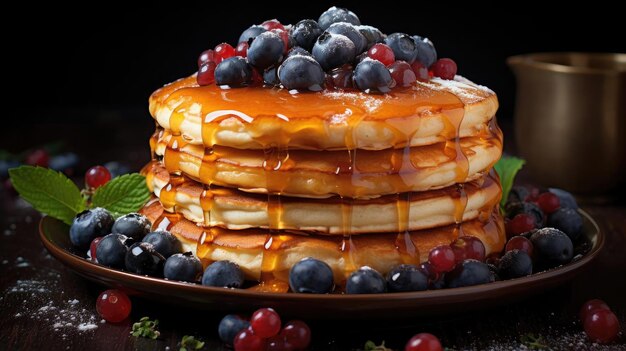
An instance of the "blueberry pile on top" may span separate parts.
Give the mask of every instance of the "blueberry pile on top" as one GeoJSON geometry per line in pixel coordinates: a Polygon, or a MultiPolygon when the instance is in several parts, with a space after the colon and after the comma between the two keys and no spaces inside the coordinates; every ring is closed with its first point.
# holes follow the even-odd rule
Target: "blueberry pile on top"
{"type": "Polygon", "coordinates": [[[277,20],[268,20],[259,25],[253,25],[241,33],[236,47],[223,43],[203,52],[198,59],[197,83],[202,86],[213,84],[235,88],[252,85],[260,85],[300,91],[320,91],[324,89],[355,89],[370,93],[386,93],[397,87],[407,87],[418,81],[428,81],[432,76],[444,79],[453,79],[457,70],[455,62],[448,58],[438,59],[434,45],[428,38],[402,33],[385,34],[375,27],[362,25],[356,14],[344,8],[332,7],[320,15],[319,20],[305,19],[293,25],[283,25],[277,20]]]}

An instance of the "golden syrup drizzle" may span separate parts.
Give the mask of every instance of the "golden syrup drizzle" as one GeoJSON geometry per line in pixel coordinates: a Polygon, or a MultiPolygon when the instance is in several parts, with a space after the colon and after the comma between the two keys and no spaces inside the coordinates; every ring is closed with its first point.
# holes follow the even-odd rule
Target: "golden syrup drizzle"
{"type": "Polygon", "coordinates": [[[198,239],[196,249],[196,256],[200,259],[202,263],[204,268],[213,262],[212,257],[214,247],[213,243],[219,234],[220,233],[211,227],[204,227],[202,232],[198,239]]]}
{"type": "Polygon", "coordinates": [[[166,149],[164,153],[163,163],[168,172],[172,174],[180,174],[181,172],[180,168],[181,158],[181,149],[188,143],[180,136],[172,135],[169,141],[166,149]]]}
{"type": "Polygon", "coordinates": [[[178,187],[185,182],[185,177],[181,175],[170,174],[169,182],[161,189],[159,198],[160,198],[161,203],[166,210],[172,212],[176,212],[176,196],[178,187]]]}

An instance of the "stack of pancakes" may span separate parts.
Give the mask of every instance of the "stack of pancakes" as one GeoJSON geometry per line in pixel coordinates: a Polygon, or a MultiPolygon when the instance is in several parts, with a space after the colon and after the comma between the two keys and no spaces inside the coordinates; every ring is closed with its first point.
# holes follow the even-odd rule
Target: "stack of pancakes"
{"type": "Polygon", "coordinates": [[[170,230],[206,264],[220,259],[238,263],[249,280],[261,281],[261,289],[283,291],[290,267],[304,257],[313,257],[328,263],[334,271],[336,283],[341,283],[351,271],[366,265],[385,273],[398,264],[424,262],[433,246],[449,243],[462,234],[481,238],[489,253],[501,250],[504,243],[503,224],[497,208],[501,195],[499,180],[492,167],[502,154],[502,135],[495,121],[497,98],[492,91],[459,77],[452,81],[436,79],[381,95],[347,91],[325,91],[318,93],[295,93],[280,89],[257,87],[226,89],[213,85],[199,87],[193,75],[156,90],[150,98],[150,111],[158,125],[151,141],[153,160],[144,170],[148,184],[156,197],[143,210],[158,228],[170,230]]]}

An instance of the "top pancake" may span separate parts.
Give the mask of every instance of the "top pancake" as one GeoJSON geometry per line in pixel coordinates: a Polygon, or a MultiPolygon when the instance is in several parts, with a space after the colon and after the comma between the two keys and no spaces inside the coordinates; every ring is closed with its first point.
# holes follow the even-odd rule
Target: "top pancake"
{"type": "Polygon", "coordinates": [[[497,110],[498,102],[494,92],[458,76],[453,80],[443,80],[436,78],[427,83],[419,82],[409,88],[399,88],[387,94],[377,95],[359,92],[326,90],[318,93],[291,93],[285,89],[252,87],[233,89],[222,89],[217,85],[197,86],[195,75],[177,81],[155,91],[150,98],[150,112],[160,126],[176,135],[180,134],[188,143],[210,147],[217,145],[243,149],[261,149],[271,147],[286,147],[294,149],[327,150],[360,149],[377,150],[410,146],[428,145],[458,137],[476,136],[484,132],[497,110]]]}

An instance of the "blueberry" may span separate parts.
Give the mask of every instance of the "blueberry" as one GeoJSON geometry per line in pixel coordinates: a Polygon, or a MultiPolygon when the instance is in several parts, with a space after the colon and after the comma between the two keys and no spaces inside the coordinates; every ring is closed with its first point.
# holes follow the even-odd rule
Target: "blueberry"
{"type": "Polygon", "coordinates": [[[202,273],[202,264],[198,258],[190,252],[178,253],[171,256],[167,259],[164,265],[164,277],[168,279],[189,282],[196,282],[202,273]]]}
{"type": "Polygon", "coordinates": [[[116,233],[123,234],[134,239],[134,240],[139,241],[143,239],[150,231],[152,224],[147,217],[137,213],[131,213],[120,217],[116,220],[112,228],[112,233],[116,233]]]}
{"type": "Polygon", "coordinates": [[[155,250],[160,253],[163,257],[168,258],[174,254],[182,252],[182,245],[178,239],[174,235],[167,231],[160,230],[147,234],[141,241],[154,245],[155,250]]]}
{"type": "Polygon", "coordinates": [[[426,67],[430,67],[437,59],[437,54],[433,43],[427,38],[423,38],[417,35],[412,36],[412,37],[417,47],[417,53],[416,60],[422,63],[426,67]]]}
{"type": "Polygon", "coordinates": [[[259,35],[267,31],[265,28],[260,25],[253,25],[247,29],[241,34],[239,38],[238,43],[245,42],[249,42],[249,41],[254,39],[259,35]]]}
{"type": "Polygon", "coordinates": [[[367,49],[376,43],[380,43],[384,41],[385,35],[378,29],[374,27],[365,25],[358,25],[356,27],[362,35],[366,38],[367,42],[367,49]]]}
{"type": "Polygon", "coordinates": [[[250,326],[250,323],[239,316],[233,314],[229,314],[224,317],[220,322],[218,328],[218,333],[220,338],[225,344],[229,345],[233,345],[234,339],[235,337],[241,330],[246,329],[250,326]]]}
{"type": "Polygon", "coordinates": [[[104,167],[108,169],[110,173],[112,178],[130,173],[131,173],[131,170],[129,166],[123,163],[115,161],[111,161],[104,164],[104,167]]]}
{"type": "Polygon", "coordinates": [[[309,56],[298,55],[294,55],[284,60],[278,69],[278,77],[282,85],[288,90],[295,89],[302,90],[319,91],[323,89],[325,74],[318,62],[309,56]]]}
{"type": "Polygon", "coordinates": [[[353,25],[349,23],[343,22],[333,23],[333,24],[327,28],[326,32],[334,34],[338,34],[343,35],[347,37],[352,41],[355,46],[356,54],[363,52],[367,47],[367,40],[359,30],[353,25]]]}
{"type": "Polygon", "coordinates": [[[573,245],[571,239],[563,232],[555,228],[546,227],[538,230],[534,233],[532,235],[530,239],[533,245],[533,249],[534,257],[543,268],[551,268],[556,267],[571,261],[573,256],[573,245]]]}
{"type": "Polygon", "coordinates": [[[320,36],[318,38],[312,49],[312,55],[319,63],[325,71],[341,66],[352,61],[356,55],[356,49],[354,44],[347,36],[325,32],[320,36]]]}
{"type": "Polygon", "coordinates": [[[534,203],[528,202],[512,202],[506,204],[505,207],[507,218],[511,219],[517,215],[521,213],[528,214],[534,217],[535,221],[535,227],[539,228],[543,227],[544,221],[544,214],[542,210],[534,203]]]}
{"type": "Polygon", "coordinates": [[[166,259],[159,253],[151,243],[145,242],[139,242],[132,245],[128,250],[125,257],[125,265],[127,270],[135,274],[159,277],[163,276],[163,267],[166,259]]]}
{"type": "Polygon", "coordinates": [[[236,288],[240,288],[244,282],[244,275],[238,265],[229,261],[216,261],[207,267],[202,277],[202,285],[215,287],[236,288]]]}
{"type": "Polygon", "coordinates": [[[280,36],[273,32],[263,32],[253,40],[248,50],[247,55],[248,62],[253,66],[260,69],[264,69],[274,65],[280,61],[282,57],[284,48],[284,44],[280,36]]]}
{"type": "Polygon", "coordinates": [[[501,279],[498,272],[498,268],[495,265],[491,264],[487,264],[492,276],[491,281],[500,281],[501,279]]]}
{"type": "Polygon", "coordinates": [[[277,73],[277,67],[274,66],[264,70],[263,75],[263,80],[265,84],[273,86],[278,86],[280,83],[277,73]]]}
{"type": "Polygon", "coordinates": [[[428,278],[416,265],[402,264],[392,269],[387,275],[387,284],[389,291],[395,292],[416,291],[426,290],[428,287],[428,278]]]}
{"type": "Polygon", "coordinates": [[[50,158],[49,168],[59,171],[65,172],[69,170],[74,170],[78,166],[79,158],[75,153],[67,152],[69,153],[64,153],[50,158]]]}
{"type": "Polygon", "coordinates": [[[310,52],[303,48],[298,46],[295,46],[288,51],[287,57],[290,57],[296,55],[312,56],[310,53],[310,52]]]}
{"type": "Polygon", "coordinates": [[[549,191],[554,194],[559,198],[561,208],[567,208],[578,209],[579,207],[575,198],[572,194],[562,189],[556,188],[549,188],[549,191]]]}
{"type": "Polygon", "coordinates": [[[289,284],[292,291],[300,293],[310,293],[321,294],[330,293],[333,289],[334,285],[333,272],[329,265],[322,261],[312,258],[305,258],[291,267],[289,274],[289,284]]]}
{"type": "Polygon", "coordinates": [[[418,49],[416,44],[414,40],[409,35],[402,33],[393,33],[385,38],[385,44],[389,46],[393,50],[394,54],[396,60],[402,60],[410,63],[414,62],[416,58],[418,53],[418,49]]]}
{"type": "Polygon", "coordinates": [[[291,35],[296,45],[301,47],[307,50],[311,50],[317,39],[323,32],[319,26],[317,22],[311,19],[305,19],[300,21],[294,25],[291,31],[291,35]]]}
{"type": "Polygon", "coordinates": [[[378,92],[385,93],[390,91],[393,83],[393,79],[388,69],[378,60],[373,60],[368,58],[359,63],[355,68],[353,76],[356,87],[365,92],[378,92]]]}
{"type": "Polygon", "coordinates": [[[90,244],[93,239],[100,236],[104,236],[111,233],[111,229],[114,222],[114,218],[109,211],[103,208],[97,208],[83,211],[76,216],[70,228],[70,239],[73,245],[78,247],[85,248],[90,244]]]}
{"type": "Polygon", "coordinates": [[[365,294],[384,293],[386,290],[386,281],[380,273],[370,267],[364,266],[352,273],[348,278],[346,284],[346,293],[351,294],[365,294]]]}
{"type": "Polygon", "coordinates": [[[526,186],[516,185],[511,188],[507,201],[507,204],[510,203],[525,202],[528,197],[530,193],[529,189],[526,186]]]}
{"type": "Polygon", "coordinates": [[[246,86],[252,78],[252,69],[245,58],[235,56],[227,59],[218,64],[214,71],[215,81],[217,85],[227,85],[233,87],[246,86]]]}
{"type": "Polygon", "coordinates": [[[340,8],[333,6],[320,15],[318,20],[318,24],[322,30],[326,30],[328,27],[334,23],[341,22],[346,22],[355,25],[361,25],[360,21],[356,14],[349,10],[344,8],[340,8]]]}
{"type": "Polygon", "coordinates": [[[446,286],[445,274],[442,274],[437,280],[431,281],[430,281],[429,285],[429,289],[432,290],[437,290],[444,289],[446,286]]]}
{"type": "Polygon", "coordinates": [[[446,274],[446,284],[448,288],[452,288],[477,285],[492,282],[494,278],[487,264],[481,262],[473,259],[466,259],[459,264],[450,272],[446,274]]]}
{"type": "Polygon", "coordinates": [[[98,242],[96,250],[96,256],[98,263],[109,267],[118,268],[124,268],[125,264],[125,257],[128,250],[128,244],[133,240],[124,235],[115,233],[113,234],[108,234],[98,242]]]}
{"type": "Polygon", "coordinates": [[[576,209],[570,208],[561,208],[548,216],[547,226],[556,228],[562,231],[573,241],[579,238],[582,232],[583,225],[583,221],[582,216],[578,213],[576,209]]]}
{"type": "Polygon", "coordinates": [[[532,274],[533,267],[531,258],[526,252],[516,249],[504,253],[499,263],[498,275],[503,279],[510,279],[522,277],[532,274]]]}

